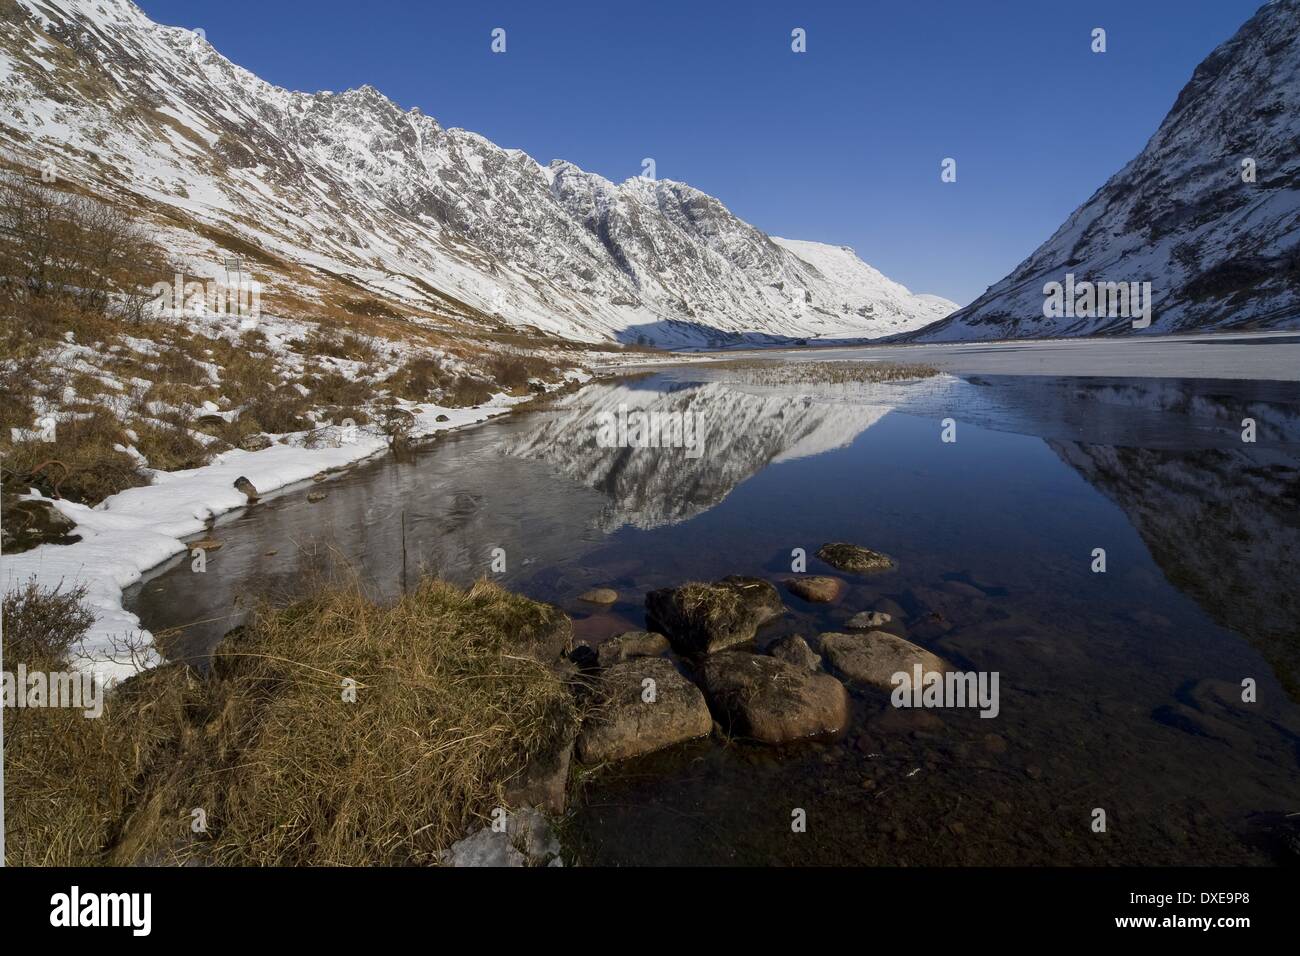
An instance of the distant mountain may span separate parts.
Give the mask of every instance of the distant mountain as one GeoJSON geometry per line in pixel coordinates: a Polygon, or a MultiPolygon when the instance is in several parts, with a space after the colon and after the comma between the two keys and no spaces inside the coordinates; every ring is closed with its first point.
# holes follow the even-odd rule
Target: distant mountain
{"type": "Polygon", "coordinates": [[[157,25],[127,0],[0,0],[0,145],[29,168],[53,161],[63,177],[126,194],[178,230],[177,248],[200,260],[253,250],[262,281],[297,289],[307,276],[325,276],[402,306],[496,329],[502,324],[591,341],[607,339],[675,346],[814,338],[870,338],[914,329],[947,315],[956,305],[938,297],[913,295],[841,248],[775,240],[731,214],[720,201],[680,182],[634,177],[619,185],[559,159],[547,165],[465,130],[444,128],[417,109],[404,111],[373,88],[306,94],[277,88],[230,62],[195,32],[157,25]]]}
{"type": "MultiPolygon", "coordinates": [[[[918,342],[1127,333],[1300,327],[1300,0],[1272,0],[1202,62],[1145,148],[1070,216],[1058,231],[1012,272],[968,306],[909,338],[918,342]],[[1131,317],[1044,316],[1045,283],[1066,283],[1068,273],[1078,282],[1150,282],[1154,306],[1150,327],[1135,330],[1131,317]],[[1254,182],[1243,181],[1246,160],[1254,161],[1254,182]]],[[[1103,122],[1080,126],[1076,149],[1105,132],[1103,122]]]]}

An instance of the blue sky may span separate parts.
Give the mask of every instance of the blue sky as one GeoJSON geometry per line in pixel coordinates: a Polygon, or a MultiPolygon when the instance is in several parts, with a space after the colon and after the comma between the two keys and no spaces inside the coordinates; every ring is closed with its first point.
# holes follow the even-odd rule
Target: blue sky
{"type": "Polygon", "coordinates": [[[377,0],[145,0],[140,5],[157,22],[202,29],[222,54],[277,85],[308,91],[372,84],[404,107],[418,106],[445,126],[462,126],[545,161],[561,157],[618,182],[640,172],[643,157],[655,158],[658,177],[684,181],[720,198],[733,212],[772,234],[852,246],[863,259],[917,291],[941,294],[965,304],[1016,266],[1101,184],[1142,148],[1201,59],[1246,21],[1263,0],[995,0],[858,0],[854,2],[678,2],[428,2],[377,0]],[[795,26],[807,30],[807,53],[792,53],[790,35],[795,26]],[[1090,52],[1092,28],[1107,29],[1107,53],[1090,52]],[[506,29],[507,53],[490,52],[491,30],[506,29]],[[957,182],[940,182],[943,158],[957,159],[957,182]]]}

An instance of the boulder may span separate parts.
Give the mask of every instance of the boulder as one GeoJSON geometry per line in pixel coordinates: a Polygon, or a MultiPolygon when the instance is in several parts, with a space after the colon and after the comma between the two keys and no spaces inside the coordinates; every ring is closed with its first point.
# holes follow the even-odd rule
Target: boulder
{"type": "Polygon", "coordinates": [[[781,659],[739,651],[731,651],[707,657],[701,665],[700,676],[707,696],[720,722],[733,734],[770,744],[778,744],[842,731],[849,722],[849,700],[843,684],[831,676],[814,672],[781,659]]]}
{"type": "Polygon", "coordinates": [[[600,667],[608,667],[621,661],[637,657],[655,657],[660,656],[669,650],[669,642],[662,634],[644,631],[628,631],[611,638],[596,649],[597,661],[600,667]]]}
{"type": "Polygon", "coordinates": [[[699,689],[679,673],[670,660],[654,657],[638,657],[613,664],[602,673],[597,685],[592,709],[578,737],[577,751],[580,761],[590,763],[625,759],[710,734],[712,727],[710,711],[699,689]]]}
{"type": "Polygon", "coordinates": [[[888,556],[853,544],[841,542],[833,542],[822,545],[817,552],[817,557],[838,570],[860,574],[891,570],[897,566],[895,561],[888,556]]]}
{"type": "Polygon", "coordinates": [[[806,640],[800,635],[790,635],[777,640],[767,648],[767,653],[771,656],[807,670],[814,671],[821,671],[821,658],[808,644],[806,640]]]}
{"type": "Polygon", "coordinates": [[[785,583],[787,588],[793,593],[807,601],[819,603],[828,603],[837,600],[844,591],[844,583],[841,579],[829,576],[819,575],[805,575],[789,579],[785,583]]]}
{"type": "Polygon", "coordinates": [[[780,616],[785,609],[775,588],[771,583],[757,578],[730,576],[712,584],[692,582],[673,588],[658,589],[647,594],[646,605],[649,618],[665,634],[679,653],[691,655],[708,654],[752,640],[760,626],[780,616]]]}
{"type": "Polygon", "coordinates": [[[873,631],[865,633],[827,633],[820,636],[822,651],[836,669],[854,681],[889,690],[894,688],[891,678],[897,671],[912,674],[914,665],[920,664],[924,672],[943,672],[949,669],[947,663],[932,653],[898,636],[882,631],[873,631]]]}

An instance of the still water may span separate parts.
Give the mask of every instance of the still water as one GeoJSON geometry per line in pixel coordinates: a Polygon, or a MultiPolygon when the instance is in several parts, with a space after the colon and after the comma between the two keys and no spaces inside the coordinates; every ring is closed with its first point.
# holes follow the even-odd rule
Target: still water
{"type": "Polygon", "coordinates": [[[792,632],[815,640],[859,610],[887,610],[894,630],[965,669],[1000,673],[1000,713],[984,720],[973,710],[898,711],[881,691],[854,690],[855,721],[841,739],[774,749],[711,738],[584,776],[566,830],[584,863],[926,864],[1216,864],[1277,862],[1300,801],[1300,612],[1294,577],[1300,550],[1300,389],[1296,383],[950,375],[891,385],[746,385],[734,371],[691,367],[589,386],[547,408],[446,435],[408,462],[375,461],[318,486],[328,498],[309,504],[302,486],[219,521],[206,574],[191,573],[187,560],[163,569],[128,597],[147,628],[181,628],[172,653],[201,659],[256,599],[289,597],[336,552],[359,570],[378,596],[391,596],[423,570],[464,584],[486,574],[525,594],[564,606],[586,644],[644,625],[643,594],[653,588],[733,574],[788,578],[794,549],[805,549],[810,573],[835,573],[812,556],[824,541],[847,540],[893,555],[899,570],[870,578],[853,577],[838,603],[810,604],[782,589],[790,613],[760,631],[759,646],[792,632]],[[679,449],[602,448],[595,439],[601,414],[621,407],[695,415],[703,445],[697,458],[679,449]],[[601,610],[576,599],[596,585],[616,588],[620,602],[601,610]],[[792,810],[806,811],[807,832],[791,832],[792,810]],[[1255,442],[1242,442],[1242,419],[1255,420],[1255,442]],[[504,549],[506,572],[490,572],[496,548],[504,549]],[[1245,679],[1256,682],[1256,702],[1241,700],[1245,679]],[[956,441],[942,441],[943,419],[952,419],[956,441]],[[1093,571],[1096,549],[1105,549],[1105,573],[1093,571]]]}

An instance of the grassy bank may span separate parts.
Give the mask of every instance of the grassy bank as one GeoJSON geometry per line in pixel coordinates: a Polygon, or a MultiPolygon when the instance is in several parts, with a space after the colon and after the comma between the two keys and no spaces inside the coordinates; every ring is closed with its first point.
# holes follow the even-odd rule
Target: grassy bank
{"type": "MultiPolygon", "coordinates": [[[[99,720],[70,709],[8,710],[5,739],[6,862],[11,865],[116,865],[190,862],[243,865],[425,865],[503,802],[506,789],[523,768],[573,734],[580,717],[564,679],[545,663],[572,632],[564,614],[481,581],[467,591],[427,579],[393,606],[376,605],[353,580],[322,583],[312,595],[283,608],[264,607],[220,645],[207,676],[178,661],[126,681],[110,694],[99,720]]],[[[4,599],[5,668],[59,670],[79,629],[87,627],[75,594],[27,589],[4,599]]]]}

